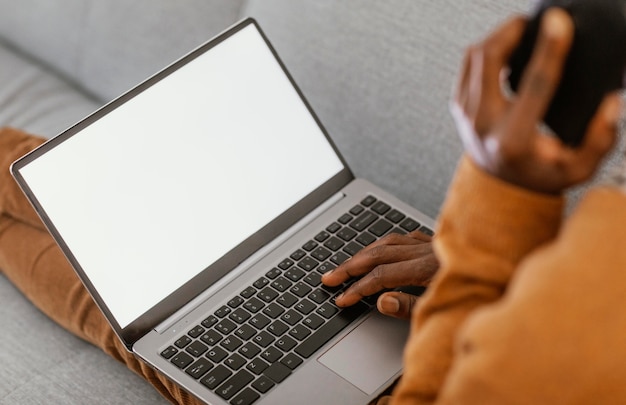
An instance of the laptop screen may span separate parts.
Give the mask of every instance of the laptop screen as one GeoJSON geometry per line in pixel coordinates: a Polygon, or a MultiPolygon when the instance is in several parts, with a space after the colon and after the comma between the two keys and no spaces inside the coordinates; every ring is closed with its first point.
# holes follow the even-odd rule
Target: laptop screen
{"type": "MultiPolygon", "coordinates": [[[[124,329],[143,314],[238,247],[308,195],[347,169],[254,24],[249,24],[233,35],[188,57],[104,109],[86,124],[58,137],[17,169],[39,209],[89,283],[119,326],[124,329]]],[[[221,269],[211,282],[226,271],[221,269]]]]}

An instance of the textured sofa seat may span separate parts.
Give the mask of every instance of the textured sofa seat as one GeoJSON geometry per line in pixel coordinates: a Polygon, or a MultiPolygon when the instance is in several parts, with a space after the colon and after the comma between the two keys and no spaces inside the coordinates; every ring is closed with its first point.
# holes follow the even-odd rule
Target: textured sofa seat
{"type": "MultiPolygon", "coordinates": [[[[480,37],[504,17],[527,8],[525,2],[510,0],[431,1],[427,0],[190,0],[182,1],[160,0],[0,0],[0,126],[13,126],[50,138],[161,68],[244,17],[251,16],[257,19],[356,175],[365,178],[394,193],[433,217],[437,215],[462,148],[447,109],[450,91],[466,45],[480,37]]],[[[0,321],[2,328],[0,343],[0,404],[157,404],[165,402],[149,385],[97,349],[71,335],[47,319],[0,274],[0,321]]]]}

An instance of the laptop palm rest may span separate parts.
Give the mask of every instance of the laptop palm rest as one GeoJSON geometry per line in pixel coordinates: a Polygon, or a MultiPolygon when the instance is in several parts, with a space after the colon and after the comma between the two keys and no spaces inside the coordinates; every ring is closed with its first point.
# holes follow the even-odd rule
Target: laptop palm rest
{"type": "Polygon", "coordinates": [[[372,395],[399,372],[398,364],[402,364],[403,351],[409,330],[409,322],[388,317],[375,312],[321,356],[318,361],[368,395],[372,395]]]}

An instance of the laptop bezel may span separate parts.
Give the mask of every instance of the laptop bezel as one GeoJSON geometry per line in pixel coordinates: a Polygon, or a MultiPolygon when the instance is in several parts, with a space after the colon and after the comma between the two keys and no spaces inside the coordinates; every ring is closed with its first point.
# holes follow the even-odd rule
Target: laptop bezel
{"type": "Polygon", "coordinates": [[[341,154],[307,100],[257,22],[252,18],[247,18],[234,25],[93,113],[78,123],[48,141],[11,164],[11,173],[59,246],[100,309],[105,315],[111,326],[130,352],[135,342],[236,267],[246,258],[288,229],[317,206],[331,197],[353,180],[354,176],[341,154]],[[254,25],[307,109],[341,161],[344,168],[330,179],[279,216],[230,251],[225,255],[143,314],[124,328],[119,325],[67,245],[26,181],[20,173],[21,169],[122,105],[211,49],[250,25],[254,25]]]}

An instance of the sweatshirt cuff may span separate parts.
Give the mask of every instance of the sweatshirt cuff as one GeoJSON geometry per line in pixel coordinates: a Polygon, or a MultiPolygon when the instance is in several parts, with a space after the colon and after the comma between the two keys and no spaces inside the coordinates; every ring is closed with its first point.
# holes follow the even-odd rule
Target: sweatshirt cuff
{"type": "Polygon", "coordinates": [[[532,249],[554,238],[559,229],[562,218],[565,201],[563,196],[555,196],[535,192],[516,186],[490,175],[481,169],[467,156],[463,156],[451,185],[441,213],[437,235],[441,237],[453,233],[453,237],[462,239],[476,249],[507,255],[509,260],[518,261],[532,249]]]}

